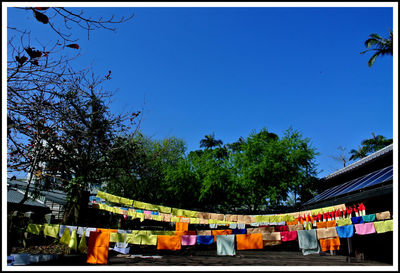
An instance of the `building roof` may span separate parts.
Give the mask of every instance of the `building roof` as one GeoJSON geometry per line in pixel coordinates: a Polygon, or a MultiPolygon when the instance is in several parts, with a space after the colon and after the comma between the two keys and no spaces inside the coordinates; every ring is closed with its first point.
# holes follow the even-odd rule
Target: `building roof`
{"type": "Polygon", "coordinates": [[[359,168],[372,161],[377,159],[378,158],[391,152],[393,152],[393,144],[391,144],[377,151],[372,154],[361,159],[337,171],[331,174],[330,174],[323,178],[324,180],[328,180],[340,175],[344,174],[359,168]]]}
{"type": "MultiPolygon", "coordinates": [[[[23,193],[16,189],[8,187],[7,192],[7,202],[12,203],[18,203],[23,199],[24,195],[23,193]]],[[[45,205],[37,200],[31,199],[33,198],[27,198],[29,199],[24,202],[24,205],[26,205],[38,207],[42,207],[47,208],[45,205]]]]}

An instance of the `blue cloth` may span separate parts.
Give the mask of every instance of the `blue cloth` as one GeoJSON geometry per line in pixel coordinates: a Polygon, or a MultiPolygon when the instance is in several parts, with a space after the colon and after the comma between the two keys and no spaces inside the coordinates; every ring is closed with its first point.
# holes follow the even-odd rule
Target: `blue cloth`
{"type": "Polygon", "coordinates": [[[351,217],[351,220],[353,224],[358,224],[363,223],[363,219],[360,215],[360,217],[351,217]]]}
{"type": "Polygon", "coordinates": [[[159,215],[159,212],[155,211],[151,211],[151,214],[154,215],[159,215]]]}
{"type": "Polygon", "coordinates": [[[128,210],[128,208],[120,207],[120,209],[124,210],[128,210]]]}
{"type": "Polygon", "coordinates": [[[236,234],[246,234],[246,229],[233,229],[233,233],[236,234]]]}
{"type": "Polygon", "coordinates": [[[362,215],[362,219],[364,223],[369,222],[374,222],[375,220],[375,214],[371,214],[363,216],[362,215]]]}
{"type": "Polygon", "coordinates": [[[210,245],[214,242],[214,235],[198,235],[197,238],[197,244],[210,245]]]}
{"type": "Polygon", "coordinates": [[[354,226],[352,225],[346,225],[344,226],[338,226],[336,227],[339,238],[348,238],[353,237],[354,233],[354,226]]]}

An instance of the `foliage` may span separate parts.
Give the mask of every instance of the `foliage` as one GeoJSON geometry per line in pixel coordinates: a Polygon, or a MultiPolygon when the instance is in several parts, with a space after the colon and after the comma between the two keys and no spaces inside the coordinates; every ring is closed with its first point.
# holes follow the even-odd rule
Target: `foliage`
{"type": "Polygon", "coordinates": [[[365,41],[364,45],[368,49],[360,53],[363,54],[367,52],[372,51],[375,53],[371,56],[371,57],[368,62],[368,67],[372,67],[378,56],[391,55],[393,56],[393,32],[389,30],[389,37],[387,38],[383,38],[379,35],[375,33],[370,34],[369,36],[370,38],[365,41]]]}
{"type": "Polygon", "coordinates": [[[200,148],[212,149],[214,147],[221,146],[223,144],[222,140],[219,140],[215,139],[215,134],[213,133],[214,134],[206,135],[205,134],[205,138],[200,141],[200,148]]]}
{"type": "Polygon", "coordinates": [[[385,137],[381,135],[376,135],[372,132],[372,138],[363,140],[357,150],[353,149],[350,152],[351,155],[349,159],[350,161],[353,160],[361,159],[393,143],[393,139],[388,139],[385,137]]]}

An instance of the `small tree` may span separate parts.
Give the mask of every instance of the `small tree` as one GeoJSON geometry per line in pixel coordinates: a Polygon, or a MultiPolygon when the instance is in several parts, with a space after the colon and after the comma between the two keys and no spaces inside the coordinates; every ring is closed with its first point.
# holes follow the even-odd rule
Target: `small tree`
{"type": "Polygon", "coordinates": [[[379,35],[375,33],[370,34],[369,36],[370,38],[365,41],[364,44],[367,49],[359,54],[366,54],[364,53],[371,51],[375,53],[371,56],[371,57],[368,62],[368,66],[371,67],[379,56],[390,55],[394,56],[393,55],[393,33],[390,29],[389,33],[389,37],[387,38],[383,38],[379,35]]]}

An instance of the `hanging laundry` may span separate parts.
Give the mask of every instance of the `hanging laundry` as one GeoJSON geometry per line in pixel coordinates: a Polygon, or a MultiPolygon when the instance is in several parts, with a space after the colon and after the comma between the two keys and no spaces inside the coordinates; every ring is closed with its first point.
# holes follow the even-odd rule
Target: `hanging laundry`
{"type": "Polygon", "coordinates": [[[376,220],[387,220],[391,218],[390,211],[384,211],[386,212],[377,213],[375,214],[376,218],[376,220]]]}
{"type": "Polygon", "coordinates": [[[388,220],[384,221],[378,221],[373,223],[377,234],[382,233],[393,231],[393,220],[388,220]]]}
{"type": "Polygon", "coordinates": [[[288,229],[289,231],[288,226],[284,225],[286,226],[280,225],[279,226],[275,226],[275,232],[276,232],[288,231],[288,229]]]}
{"type": "Polygon", "coordinates": [[[90,234],[88,247],[87,254],[87,263],[96,264],[107,264],[108,256],[109,244],[110,232],[95,232],[91,231],[90,234]]]}
{"type": "Polygon", "coordinates": [[[176,222],[175,230],[178,231],[187,231],[188,229],[189,223],[180,222],[176,222]]]}
{"type": "Polygon", "coordinates": [[[324,239],[333,238],[337,236],[337,234],[336,227],[331,227],[327,228],[322,228],[316,229],[317,237],[317,239],[324,239]]]}
{"type": "Polygon", "coordinates": [[[361,217],[351,217],[352,224],[359,224],[363,223],[363,218],[361,217]]]}
{"type": "Polygon", "coordinates": [[[141,238],[141,243],[139,244],[144,245],[157,245],[157,235],[149,235],[145,234],[147,235],[139,235],[141,238]]]}
{"type": "Polygon", "coordinates": [[[369,234],[376,233],[376,232],[375,228],[374,223],[371,222],[369,223],[356,224],[354,225],[356,233],[356,234],[361,235],[365,235],[369,234]]]}
{"type": "Polygon", "coordinates": [[[354,231],[354,226],[352,225],[345,225],[343,226],[338,226],[336,227],[337,233],[340,239],[341,238],[349,238],[353,237],[354,231]]]}
{"type": "Polygon", "coordinates": [[[78,246],[78,250],[82,253],[84,253],[87,249],[87,243],[86,241],[85,230],[82,235],[82,237],[78,246]]]}
{"type": "Polygon", "coordinates": [[[55,224],[44,224],[43,231],[43,232],[45,236],[49,236],[54,238],[58,238],[59,232],[59,230],[60,226],[55,224]]]}
{"type": "Polygon", "coordinates": [[[211,235],[211,233],[212,235],[211,230],[198,230],[197,233],[197,235],[211,235]]]}
{"type": "Polygon", "coordinates": [[[334,220],[330,221],[324,222],[318,222],[317,225],[317,229],[321,228],[334,227],[336,226],[336,221],[334,220]]]}
{"type": "Polygon", "coordinates": [[[212,234],[214,237],[215,242],[216,240],[216,236],[219,235],[227,235],[232,234],[232,230],[228,229],[226,230],[212,230],[212,234]]]}
{"type": "Polygon", "coordinates": [[[44,229],[44,225],[32,224],[28,224],[26,231],[27,232],[37,235],[41,235],[40,234],[43,230],[44,229]]]}
{"type": "Polygon", "coordinates": [[[245,229],[245,224],[243,223],[238,223],[237,228],[240,229],[245,229]]]}
{"type": "Polygon", "coordinates": [[[259,234],[240,234],[236,235],[237,250],[256,249],[263,249],[263,234],[259,234]]]}
{"type": "Polygon", "coordinates": [[[63,233],[59,241],[59,243],[66,245],[68,245],[71,238],[70,232],[68,228],[65,228],[63,233]]]}
{"type": "Polygon", "coordinates": [[[212,235],[198,235],[197,238],[197,244],[210,245],[214,242],[214,236],[212,235]]]}
{"type": "Polygon", "coordinates": [[[237,227],[237,223],[230,223],[229,226],[230,229],[236,229],[237,227]]]}
{"type": "Polygon", "coordinates": [[[296,224],[298,225],[292,225],[288,226],[288,230],[291,231],[304,230],[304,226],[300,224],[296,224]]]}
{"type": "Polygon", "coordinates": [[[214,224],[209,224],[209,227],[213,229],[215,229],[219,226],[218,225],[213,223],[214,224]]]}
{"type": "Polygon", "coordinates": [[[189,222],[191,224],[200,224],[200,219],[198,218],[188,218],[190,219],[189,222]]]}
{"type": "Polygon", "coordinates": [[[232,256],[236,255],[235,248],[235,235],[218,235],[216,236],[217,250],[217,255],[227,255],[232,256]]]}
{"type": "Polygon", "coordinates": [[[233,232],[235,234],[246,234],[246,229],[234,229],[233,232]]]}
{"type": "Polygon", "coordinates": [[[337,225],[337,226],[341,226],[352,225],[352,223],[351,218],[343,218],[345,219],[340,219],[336,221],[337,225]]]}
{"type": "Polygon", "coordinates": [[[340,241],[339,236],[334,237],[336,238],[322,239],[318,240],[320,241],[321,251],[324,252],[334,250],[339,250],[340,248],[340,241]]]}
{"type": "Polygon", "coordinates": [[[297,231],[282,231],[284,232],[280,232],[281,241],[285,242],[288,241],[293,241],[297,240],[297,231]]]}
{"type": "Polygon", "coordinates": [[[273,246],[281,244],[281,233],[279,232],[273,232],[271,233],[262,233],[263,246],[273,246]]]}
{"type": "Polygon", "coordinates": [[[363,216],[362,215],[362,219],[364,223],[370,222],[374,222],[375,220],[375,214],[371,214],[363,216]]]}
{"type": "Polygon", "coordinates": [[[157,249],[160,250],[174,250],[172,251],[180,250],[181,248],[181,237],[176,235],[171,236],[169,235],[158,235],[157,238],[157,249]]]}
{"type": "Polygon", "coordinates": [[[195,235],[182,235],[181,238],[181,245],[184,246],[191,246],[196,244],[197,236],[195,235]]]}
{"type": "Polygon", "coordinates": [[[316,230],[314,229],[312,230],[298,230],[297,233],[299,245],[299,247],[302,251],[303,255],[316,254],[320,253],[320,249],[316,235],[316,230]]]}
{"type": "Polygon", "coordinates": [[[71,237],[70,235],[70,240],[68,244],[69,248],[73,249],[76,253],[78,245],[77,240],[77,229],[74,229],[72,232],[71,237]]]}

